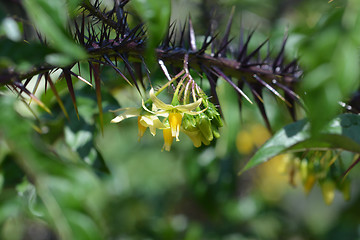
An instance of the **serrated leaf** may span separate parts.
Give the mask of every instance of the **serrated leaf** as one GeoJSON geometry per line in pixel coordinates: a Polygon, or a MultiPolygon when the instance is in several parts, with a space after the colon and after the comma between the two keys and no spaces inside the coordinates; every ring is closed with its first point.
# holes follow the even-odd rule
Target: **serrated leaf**
{"type": "Polygon", "coordinates": [[[265,162],[278,155],[287,152],[295,152],[320,149],[340,149],[357,153],[360,153],[360,116],[353,114],[343,114],[332,120],[324,129],[323,129],[319,135],[315,137],[311,137],[310,130],[310,123],[305,119],[288,125],[279,131],[258,150],[241,171],[241,173],[260,164],[265,162]]]}

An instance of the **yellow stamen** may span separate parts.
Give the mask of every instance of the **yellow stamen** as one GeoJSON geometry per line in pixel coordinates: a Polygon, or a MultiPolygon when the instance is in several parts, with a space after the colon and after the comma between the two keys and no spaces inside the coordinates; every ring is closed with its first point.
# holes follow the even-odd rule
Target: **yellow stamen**
{"type": "Polygon", "coordinates": [[[140,141],[140,140],[144,134],[146,130],[147,127],[143,126],[140,121],[142,117],[143,116],[138,116],[138,121],[137,119],[138,123],[138,141],[140,141]]]}
{"type": "Polygon", "coordinates": [[[163,147],[162,152],[165,148],[166,151],[170,151],[173,140],[173,139],[172,135],[171,130],[170,128],[165,128],[167,129],[163,129],[164,144],[163,147]]]}
{"type": "Polygon", "coordinates": [[[176,137],[176,141],[179,141],[179,136],[180,128],[182,120],[182,115],[179,113],[169,113],[169,118],[168,116],[171,132],[172,137],[176,137]]]}

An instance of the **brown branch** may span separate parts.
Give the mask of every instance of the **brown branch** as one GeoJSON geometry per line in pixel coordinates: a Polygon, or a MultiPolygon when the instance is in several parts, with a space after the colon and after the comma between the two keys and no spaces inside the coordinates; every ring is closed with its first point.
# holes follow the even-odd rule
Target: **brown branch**
{"type": "Polygon", "coordinates": [[[209,68],[214,67],[220,68],[226,75],[240,80],[244,77],[250,82],[257,80],[253,78],[254,73],[259,76],[265,81],[269,83],[274,80],[281,81],[285,85],[289,85],[299,80],[292,74],[274,74],[272,70],[272,66],[264,64],[260,67],[261,66],[242,66],[241,63],[235,60],[226,58],[218,57],[213,57],[207,54],[203,54],[189,53],[185,51],[178,51],[175,53],[167,52],[160,49],[156,49],[157,58],[163,60],[167,64],[171,64],[178,67],[182,67],[184,58],[187,53],[189,56],[189,66],[194,69],[201,71],[201,65],[209,67],[209,68]]]}

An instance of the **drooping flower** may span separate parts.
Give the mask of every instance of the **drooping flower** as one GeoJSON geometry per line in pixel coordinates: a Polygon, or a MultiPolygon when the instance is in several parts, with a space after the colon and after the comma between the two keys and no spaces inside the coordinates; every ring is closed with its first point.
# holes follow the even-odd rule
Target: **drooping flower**
{"type": "Polygon", "coordinates": [[[182,121],[182,117],[181,113],[175,112],[170,112],[168,118],[171,131],[172,136],[174,136],[176,137],[176,141],[179,141],[178,137],[180,130],[181,123],[182,121]]]}
{"type": "Polygon", "coordinates": [[[176,141],[179,141],[179,135],[182,118],[184,114],[197,115],[205,111],[206,109],[199,111],[193,111],[200,106],[203,100],[200,98],[196,101],[192,103],[188,104],[181,105],[181,104],[177,105],[167,104],[162,101],[157,97],[153,88],[151,88],[149,93],[151,101],[153,102],[154,108],[157,110],[154,112],[147,109],[143,101],[143,108],[149,112],[156,115],[159,115],[170,118],[169,119],[170,128],[172,137],[176,137],[176,141]]]}
{"type": "Polygon", "coordinates": [[[147,128],[148,127],[143,126],[141,123],[142,116],[138,116],[137,122],[138,124],[138,141],[140,141],[140,140],[144,134],[147,128]]]}
{"type": "Polygon", "coordinates": [[[165,128],[165,126],[156,115],[149,114],[145,114],[145,115],[140,116],[140,120],[139,121],[140,125],[144,126],[149,128],[152,135],[155,136],[156,134],[156,129],[160,129],[165,128]]]}
{"type": "Polygon", "coordinates": [[[171,129],[169,128],[164,128],[163,131],[164,144],[162,150],[169,151],[171,150],[171,146],[173,141],[173,137],[171,131],[171,129]]]}

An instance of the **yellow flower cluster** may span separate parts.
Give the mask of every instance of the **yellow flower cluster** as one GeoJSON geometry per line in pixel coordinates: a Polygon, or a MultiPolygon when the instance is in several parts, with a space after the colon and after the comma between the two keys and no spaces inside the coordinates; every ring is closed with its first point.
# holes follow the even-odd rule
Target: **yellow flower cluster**
{"type": "MultiPolygon", "coordinates": [[[[340,152],[329,150],[324,151],[316,150],[314,151],[308,151],[304,156],[304,153],[288,153],[279,155],[270,161],[263,167],[267,168],[268,174],[274,175],[274,167],[276,166],[280,169],[282,169],[281,173],[287,173],[290,185],[296,186],[299,183],[301,183],[306,194],[308,195],[316,184],[318,183],[322,193],[324,201],[329,206],[334,200],[337,190],[342,193],[345,200],[349,200],[351,191],[350,186],[350,179],[346,176],[343,175],[344,170],[341,162],[338,158],[340,157],[340,152]]],[[[265,176],[266,182],[264,182],[264,186],[272,185],[268,180],[267,176],[265,176]]],[[[282,184],[281,176],[275,176],[275,178],[279,178],[278,185],[282,184]]],[[[355,161],[359,156],[355,156],[355,161]]],[[[276,190],[276,186],[271,190],[276,190]]],[[[262,171],[260,175],[264,175],[262,171]]],[[[271,192],[272,196],[275,195],[271,192]]]]}
{"type": "Polygon", "coordinates": [[[140,140],[148,127],[152,135],[156,136],[156,129],[162,130],[164,139],[164,143],[163,150],[170,151],[173,140],[180,141],[179,136],[181,131],[188,135],[193,142],[195,147],[200,147],[202,142],[206,145],[210,144],[214,137],[219,137],[218,128],[222,126],[220,115],[214,105],[208,101],[208,97],[188,74],[183,74],[182,78],[177,84],[171,104],[166,104],[156,96],[177,79],[175,78],[170,81],[162,87],[156,92],[152,87],[149,92],[149,97],[146,101],[142,100],[142,106],[138,108],[132,107],[119,109],[114,112],[124,111],[119,115],[110,121],[113,123],[118,123],[127,118],[134,117],[138,117],[138,135],[140,140]]]}

